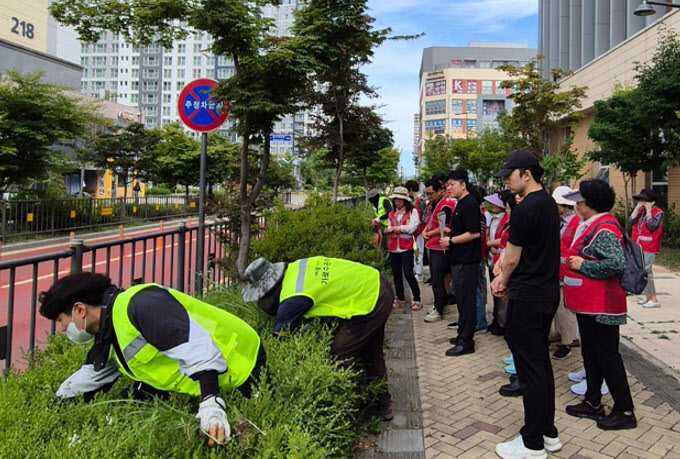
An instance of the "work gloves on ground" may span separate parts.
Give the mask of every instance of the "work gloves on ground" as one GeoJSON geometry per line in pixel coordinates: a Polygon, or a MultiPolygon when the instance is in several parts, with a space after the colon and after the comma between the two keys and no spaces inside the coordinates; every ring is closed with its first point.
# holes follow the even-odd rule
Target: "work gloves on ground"
{"type": "Polygon", "coordinates": [[[215,395],[212,395],[207,397],[200,403],[198,413],[195,418],[200,422],[200,428],[203,433],[209,437],[208,446],[213,446],[216,444],[223,444],[230,440],[231,432],[225,411],[226,405],[223,399],[215,395]]]}

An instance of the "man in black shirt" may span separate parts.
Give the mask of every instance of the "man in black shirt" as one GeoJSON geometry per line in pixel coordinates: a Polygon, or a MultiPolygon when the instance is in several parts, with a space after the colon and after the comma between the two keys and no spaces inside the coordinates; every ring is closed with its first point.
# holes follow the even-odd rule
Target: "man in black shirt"
{"type": "Polygon", "coordinates": [[[474,335],[476,328],[476,296],[479,277],[479,267],[481,259],[481,213],[478,202],[468,191],[468,177],[467,172],[460,170],[452,170],[447,177],[447,191],[450,197],[458,200],[451,221],[451,236],[442,238],[440,242],[443,248],[447,248],[453,284],[457,300],[459,314],[458,323],[458,336],[450,341],[455,346],[445,352],[447,356],[459,356],[474,352],[474,335]]]}
{"type": "Polygon", "coordinates": [[[559,302],[559,270],[560,248],[559,217],[554,200],[543,188],[540,182],[543,170],[535,156],[527,151],[516,151],[509,154],[503,168],[495,177],[505,178],[509,189],[523,197],[521,204],[517,205],[511,214],[509,239],[501,268],[501,274],[492,283],[492,292],[499,297],[509,296],[505,336],[513,355],[518,377],[524,387],[523,396],[525,415],[524,424],[518,437],[511,441],[497,445],[496,453],[503,458],[518,457],[545,457],[545,448],[552,452],[562,448],[554,422],[555,402],[555,387],[548,346],[548,337],[551,324],[559,302]]]}

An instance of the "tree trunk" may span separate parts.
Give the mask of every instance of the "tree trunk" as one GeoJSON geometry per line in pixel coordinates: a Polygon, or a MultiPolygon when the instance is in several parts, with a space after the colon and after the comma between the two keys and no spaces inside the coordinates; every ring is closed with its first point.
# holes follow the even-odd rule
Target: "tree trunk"
{"type": "Polygon", "coordinates": [[[338,190],[339,182],[342,172],[344,160],[344,125],[342,116],[338,114],[339,128],[339,147],[338,162],[333,184],[333,190],[332,201],[333,203],[337,202],[338,194],[338,190]]]}
{"type": "Polygon", "coordinates": [[[367,178],[367,167],[364,167],[363,170],[363,179],[365,190],[366,195],[368,196],[369,188],[369,186],[367,178]]]}
{"type": "Polygon", "coordinates": [[[185,194],[188,199],[189,194],[189,190],[190,186],[189,185],[185,185],[185,194]]]}
{"type": "Polygon", "coordinates": [[[624,185],[624,193],[625,207],[624,211],[625,219],[625,228],[627,234],[630,228],[629,229],[630,223],[629,225],[630,211],[628,185],[632,178],[630,174],[623,173],[624,185]]]}
{"type": "Polygon", "coordinates": [[[85,175],[85,171],[84,166],[81,165],[80,172],[80,190],[79,194],[82,198],[84,195],[84,187],[85,175]]]}
{"type": "Polygon", "coordinates": [[[250,212],[251,204],[250,204],[247,190],[248,168],[248,153],[250,137],[250,118],[247,114],[244,119],[243,130],[243,140],[240,161],[240,214],[241,222],[239,242],[239,249],[236,264],[239,282],[243,280],[244,273],[247,266],[250,240],[250,225],[251,219],[250,212]]]}

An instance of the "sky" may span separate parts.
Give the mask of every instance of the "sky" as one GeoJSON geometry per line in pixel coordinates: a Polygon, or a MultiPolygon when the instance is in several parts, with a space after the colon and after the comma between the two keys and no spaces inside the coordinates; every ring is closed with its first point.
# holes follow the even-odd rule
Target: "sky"
{"type": "Polygon", "coordinates": [[[532,48],[537,47],[538,0],[369,0],[370,14],[376,19],[375,28],[392,28],[392,35],[414,35],[425,32],[425,37],[409,41],[388,41],[376,50],[373,62],[363,69],[369,78],[369,83],[378,88],[379,97],[369,102],[383,106],[379,111],[394,134],[395,146],[401,150],[401,166],[406,177],[415,173],[413,157],[413,115],[418,112],[419,88],[419,71],[423,49],[432,46],[466,46],[471,41],[502,42],[524,42],[532,48]]]}

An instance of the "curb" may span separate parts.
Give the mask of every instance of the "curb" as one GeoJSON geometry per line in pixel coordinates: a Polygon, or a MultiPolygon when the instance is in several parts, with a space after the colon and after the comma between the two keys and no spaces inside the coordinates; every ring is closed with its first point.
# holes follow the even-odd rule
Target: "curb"
{"type": "Polygon", "coordinates": [[[377,446],[365,455],[363,459],[425,459],[425,453],[422,414],[417,369],[414,334],[412,324],[412,314],[409,306],[393,311],[386,326],[386,340],[385,358],[389,373],[389,385],[392,396],[394,419],[389,423],[382,423],[382,430],[376,440],[377,446]]]}

